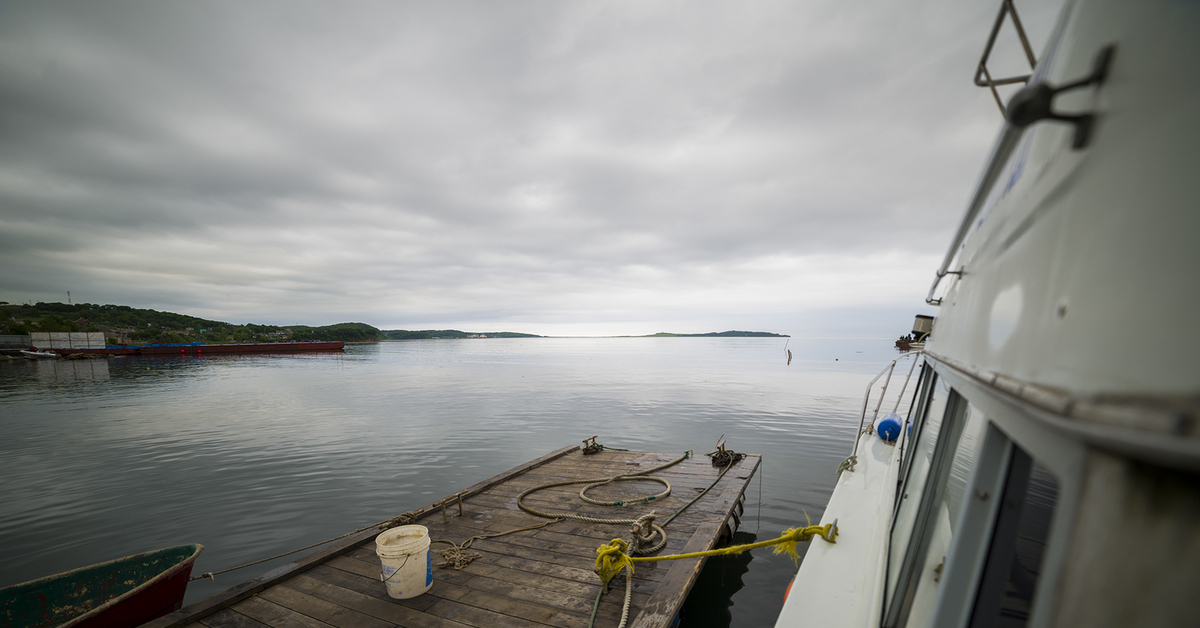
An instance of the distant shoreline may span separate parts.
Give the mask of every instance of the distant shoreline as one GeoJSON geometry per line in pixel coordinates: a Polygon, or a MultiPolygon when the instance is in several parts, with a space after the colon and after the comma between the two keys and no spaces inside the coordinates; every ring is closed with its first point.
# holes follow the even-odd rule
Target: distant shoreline
{"type": "Polygon", "coordinates": [[[346,322],[323,326],[256,324],[236,324],[180,314],[120,305],[83,303],[79,304],[61,303],[13,304],[0,300],[0,335],[28,336],[31,332],[68,333],[72,332],[103,333],[107,344],[188,344],[198,342],[211,344],[281,342],[338,341],[355,343],[388,340],[483,338],[534,338],[549,337],[572,338],[741,337],[789,338],[791,336],[771,332],[735,330],[701,333],[682,333],[664,332],[642,335],[554,336],[514,332],[467,332],[451,329],[404,330],[400,329],[382,330],[367,323],[346,322]]]}
{"type": "Polygon", "coordinates": [[[464,332],[456,330],[425,330],[419,331],[397,330],[381,330],[382,341],[440,339],[478,339],[501,338],[660,338],[683,337],[753,337],[790,338],[789,335],[770,332],[748,331],[738,331],[734,330],[722,332],[695,333],[689,334],[683,333],[659,332],[654,334],[640,335],[570,336],[549,336],[511,332],[464,332]]]}

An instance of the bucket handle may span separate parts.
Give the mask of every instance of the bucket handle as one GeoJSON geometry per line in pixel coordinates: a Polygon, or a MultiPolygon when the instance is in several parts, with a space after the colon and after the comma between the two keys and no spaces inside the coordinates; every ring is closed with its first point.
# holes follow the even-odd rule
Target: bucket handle
{"type": "Polygon", "coordinates": [[[381,582],[386,583],[402,570],[407,563],[408,559],[414,554],[406,554],[404,561],[400,566],[395,569],[391,575],[386,578],[385,579],[381,571],[380,580],[381,582]]]}

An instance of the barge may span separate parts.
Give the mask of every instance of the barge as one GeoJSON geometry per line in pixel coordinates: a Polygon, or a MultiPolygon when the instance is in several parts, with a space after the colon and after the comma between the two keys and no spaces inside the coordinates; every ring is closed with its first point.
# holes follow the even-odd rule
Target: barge
{"type": "Polygon", "coordinates": [[[344,349],[344,341],[311,341],[305,342],[249,343],[216,344],[192,343],[151,344],[140,346],[109,346],[102,348],[57,349],[53,351],[64,356],[78,354],[103,355],[191,355],[296,352],[339,351],[344,349]]]}

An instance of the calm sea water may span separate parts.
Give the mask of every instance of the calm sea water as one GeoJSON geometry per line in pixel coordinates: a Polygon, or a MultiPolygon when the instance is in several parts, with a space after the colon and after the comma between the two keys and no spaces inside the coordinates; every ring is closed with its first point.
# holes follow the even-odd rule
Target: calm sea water
{"type": "MultiPolygon", "coordinates": [[[[150,549],[196,541],[206,545],[195,573],[220,569],[320,541],[393,516],[594,434],[608,446],[666,452],[708,452],[723,434],[734,450],[764,454],[764,464],[748,490],[740,542],[765,539],[822,514],[840,461],[849,453],[865,386],[895,355],[889,340],[812,340],[772,338],[549,338],[408,341],[348,346],[344,353],[0,362],[0,586],[150,549]],[[785,341],[795,357],[786,365],[785,341]]],[[[742,557],[711,560],[685,617],[692,626],[756,626],[772,624],[795,566],[789,560],[759,549],[742,557]]],[[[290,557],[190,585],[188,603],[270,570],[290,557]]]]}

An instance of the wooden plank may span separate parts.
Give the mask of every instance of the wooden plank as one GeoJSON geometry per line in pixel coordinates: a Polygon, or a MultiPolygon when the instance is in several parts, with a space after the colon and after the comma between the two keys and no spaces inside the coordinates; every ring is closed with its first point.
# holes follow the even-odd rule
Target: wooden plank
{"type": "MultiPolygon", "coordinates": [[[[643,487],[653,489],[647,492],[657,493],[666,488],[656,478],[660,478],[670,483],[674,489],[702,488],[712,482],[719,474],[720,469],[710,468],[691,470],[678,466],[646,476],[637,476],[620,479],[605,485],[588,488],[587,492],[591,497],[606,490],[632,491],[632,487],[643,487]]],[[[518,488],[518,493],[542,485],[555,484],[562,481],[574,480],[566,470],[559,466],[549,467],[541,474],[526,474],[510,485],[518,488]]],[[[575,483],[550,487],[533,494],[557,491],[577,495],[581,489],[601,482],[621,473],[619,470],[604,471],[604,477],[598,481],[587,482],[583,480],[597,480],[596,477],[579,478],[575,483]]]]}
{"type": "Polygon", "coordinates": [[[420,626],[428,628],[463,628],[464,624],[459,622],[431,618],[425,612],[395,603],[401,601],[391,599],[384,594],[382,598],[370,596],[354,589],[338,586],[319,579],[310,573],[297,575],[282,586],[286,587],[343,608],[353,610],[389,623],[401,626],[420,626]]]}
{"type": "MultiPolygon", "coordinates": [[[[435,570],[435,585],[427,595],[442,595],[439,590],[447,577],[454,579],[453,584],[464,586],[489,586],[488,590],[494,590],[495,585],[475,580],[475,575],[520,586],[529,591],[537,589],[558,595],[565,594],[579,598],[594,599],[596,588],[601,584],[593,572],[587,571],[591,578],[587,581],[562,579],[548,576],[543,573],[528,572],[495,565],[480,564],[478,560],[462,570],[443,569],[435,570]]],[[[343,556],[331,561],[329,566],[339,568],[364,578],[372,578],[372,584],[377,583],[378,568],[363,561],[355,562],[351,556],[343,556]]],[[[635,591],[640,599],[648,598],[656,584],[635,577],[635,591]]],[[[536,597],[521,598],[537,602],[536,597]]],[[[587,560],[590,568],[592,559],[587,560]]]]}
{"type": "Polygon", "coordinates": [[[251,597],[237,604],[234,610],[269,626],[285,628],[289,627],[312,628],[334,628],[330,625],[259,597],[251,597]]]}
{"type": "Polygon", "coordinates": [[[478,577],[471,580],[469,585],[472,589],[537,604],[561,609],[565,611],[577,614],[590,614],[595,596],[595,588],[586,598],[576,595],[568,595],[560,592],[521,585],[484,577],[478,577]]]}
{"type": "Polygon", "coordinates": [[[266,600],[337,628],[392,628],[392,623],[371,616],[321,599],[298,591],[287,586],[276,586],[265,589],[252,599],[266,600]]]}
{"type": "MultiPolygon", "coordinates": [[[[712,466],[710,460],[693,458],[680,461],[672,460],[657,460],[642,462],[629,462],[599,466],[581,460],[580,456],[575,456],[553,467],[561,472],[561,479],[578,481],[584,479],[601,480],[616,475],[624,475],[631,479],[639,477],[663,477],[674,475],[681,477],[714,475],[720,468],[712,466]]],[[[547,468],[531,472],[528,477],[535,478],[545,478],[551,473],[547,468]]],[[[569,486],[580,486],[583,484],[573,484],[569,486]]]]}
{"type": "MultiPolygon", "coordinates": [[[[483,593],[439,580],[428,594],[411,599],[428,601],[425,609],[441,600],[449,600],[560,628],[572,628],[586,624],[574,616],[564,614],[554,608],[516,601],[500,596],[483,593]]],[[[372,586],[378,583],[377,579],[352,574],[324,564],[302,576],[321,583],[332,584],[362,596],[376,598],[376,603],[393,607],[407,601],[388,598],[382,587],[372,586]],[[364,591],[358,587],[367,585],[364,591]]],[[[403,625],[410,625],[399,621],[398,617],[372,612],[373,606],[361,603],[354,608],[403,625]]],[[[450,625],[454,622],[428,620],[430,626],[450,625]]],[[[331,601],[338,601],[319,593],[311,593],[331,601]]],[[[300,583],[311,588],[313,584],[300,583]]],[[[502,620],[498,625],[506,625],[502,620]]]]}
{"type": "MultiPolygon", "coordinates": [[[[528,619],[515,615],[508,615],[490,609],[473,606],[450,600],[443,599],[429,609],[429,613],[435,616],[456,621],[479,628],[489,628],[493,626],[524,626],[537,628],[547,626],[545,623],[528,619]]],[[[509,605],[514,606],[521,603],[509,600],[509,605]]]]}
{"type": "MultiPolygon", "coordinates": [[[[176,628],[227,607],[295,574],[300,573],[343,553],[377,536],[380,530],[373,528],[329,545],[301,559],[271,571],[261,576],[221,592],[143,625],[143,628],[176,628]]],[[[466,492],[474,494],[480,492],[579,449],[580,447],[572,445],[523,464],[468,488],[466,492]]],[[[436,501],[424,506],[421,510],[433,511],[436,501]]]]}
{"type": "MultiPolygon", "coordinates": [[[[489,565],[545,574],[568,581],[589,584],[596,584],[599,580],[593,571],[594,557],[594,550],[598,545],[588,549],[586,554],[580,553],[566,555],[519,548],[502,547],[490,547],[473,548],[482,556],[471,564],[476,565],[475,572],[484,569],[483,565],[489,565]],[[566,563],[572,561],[578,564],[573,566],[566,563]],[[512,551],[515,548],[523,551],[512,551]]],[[[357,559],[361,564],[356,566],[355,573],[365,577],[373,573],[377,580],[379,572],[377,562],[360,555],[357,550],[341,558],[357,559]]],[[[638,569],[638,576],[644,580],[659,581],[667,569],[658,567],[659,563],[648,563],[645,569],[638,569]]],[[[444,580],[448,572],[456,571],[451,568],[435,568],[434,572],[435,582],[444,580]]]]}
{"type": "Polygon", "coordinates": [[[523,602],[498,595],[457,587],[447,593],[452,593],[459,602],[480,608],[495,610],[504,614],[522,618],[557,628],[586,628],[587,620],[580,615],[575,615],[556,609],[527,602],[523,602]]]}
{"type": "MultiPolygon", "coordinates": [[[[526,501],[533,507],[555,513],[563,512],[574,515],[580,515],[604,519],[612,518],[631,519],[652,510],[658,512],[658,521],[664,521],[693,499],[700,491],[690,494],[670,497],[665,499],[620,509],[604,506],[580,505],[580,500],[575,496],[558,501],[539,498],[532,498],[526,501]]],[[[482,527],[498,521],[516,522],[512,515],[505,515],[501,509],[510,501],[497,496],[486,495],[477,497],[469,508],[465,508],[464,517],[450,517],[449,522],[457,521],[459,525],[478,525],[482,527]],[[485,508],[491,508],[499,511],[489,513],[485,508]]],[[[681,515],[680,521],[690,518],[701,519],[714,513],[710,505],[729,483],[743,484],[736,479],[714,486],[714,491],[702,498],[702,503],[691,507],[681,515]]],[[[566,525],[556,524],[547,530],[559,530],[570,529],[570,525],[610,526],[624,524],[604,524],[585,522],[575,522],[566,525]]],[[[521,519],[526,523],[546,520],[538,518],[521,519]]],[[[440,519],[433,525],[444,525],[440,519]]]]}
{"type": "Polygon", "coordinates": [[[301,576],[339,587],[355,593],[380,600],[386,601],[390,604],[405,607],[418,612],[427,608],[437,601],[433,596],[425,595],[402,600],[391,598],[386,593],[386,589],[379,580],[378,576],[365,576],[339,569],[328,564],[317,566],[301,576]]]}
{"type": "Polygon", "coordinates": [[[231,609],[226,608],[205,618],[198,623],[209,628],[267,628],[267,624],[262,623],[231,609]]]}
{"type": "MultiPolygon", "coordinates": [[[[596,548],[618,537],[628,537],[630,528],[626,525],[591,531],[586,535],[542,530],[518,533],[494,538],[475,541],[470,549],[477,550],[490,548],[503,552],[504,545],[519,548],[537,549],[572,555],[583,555],[594,561],[596,548]]],[[[677,534],[672,534],[672,530],[690,528],[686,523],[673,523],[668,529],[667,540],[667,548],[681,549],[687,539],[677,534]]],[[[460,531],[448,526],[437,532],[448,533],[436,535],[442,538],[454,539],[460,542],[470,537],[468,531],[460,531]]],[[[439,543],[435,551],[448,546],[439,543]]],[[[518,554],[523,550],[513,550],[518,554]]]]}

